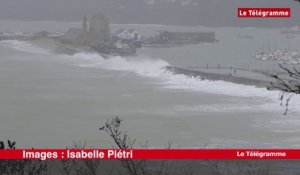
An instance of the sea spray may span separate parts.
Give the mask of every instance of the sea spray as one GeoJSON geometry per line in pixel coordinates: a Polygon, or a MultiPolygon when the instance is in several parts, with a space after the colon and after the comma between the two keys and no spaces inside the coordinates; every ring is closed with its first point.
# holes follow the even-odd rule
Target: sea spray
{"type": "Polygon", "coordinates": [[[48,50],[38,47],[35,46],[29,42],[16,40],[3,40],[5,41],[0,41],[0,45],[6,47],[11,48],[15,50],[28,53],[38,54],[47,55],[51,53],[48,50]]]}
{"type": "MultiPolygon", "coordinates": [[[[173,89],[187,91],[200,92],[224,95],[238,97],[242,97],[263,100],[266,104],[262,107],[266,109],[269,107],[274,108],[272,109],[280,107],[279,95],[280,91],[270,91],[265,88],[259,88],[252,86],[245,85],[222,81],[218,81],[202,80],[201,77],[194,77],[182,74],[177,74],[166,69],[166,67],[171,65],[169,63],[163,60],[146,57],[140,57],[125,58],[118,56],[111,57],[106,59],[97,54],[80,53],[73,56],[78,59],[82,59],[82,63],[78,64],[79,67],[90,67],[104,69],[109,70],[122,71],[126,71],[135,73],[138,75],[149,78],[154,78],[160,81],[161,87],[167,89],[173,89]]],[[[299,95],[295,95],[290,105],[290,109],[300,111],[300,99],[299,95]]]]}
{"type": "MultiPolygon", "coordinates": [[[[245,85],[222,81],[218,81],[202,80],[201,77],[193,77],[182,74],[176,74],[166,69],[167,66],[172,66],[166,61],[145,56],[129,57],[112,56],[109,58],[105,58],[96,53],[85,53],[78,53],[72,56],[68,55],[56,55],[64,59],[68,59],[76,62],[76,66],[89,68],[90,67],[108,70],[131,72],[141,76],[158,80],[162,88],[186,91],[200,92],[224,95],[237,97],[256,98],[263,99],[268,105],[263,107],[273,106],[272,107],[280,105],[279,96],[280,91],[269,91],[265,88],[259,88],[252,86],[245,85]]],[[[17,41],[10,40],[6,41],[0,41],[0,46],[10,47],[16,50],[36,54],[50,54],[50,52],[44,49],[37,47],[26,41],[17,41]]],[[[299,95],[295,95],[290,104],[291,111],[295,110],[300,111],[300,99],[299,95]]]]}

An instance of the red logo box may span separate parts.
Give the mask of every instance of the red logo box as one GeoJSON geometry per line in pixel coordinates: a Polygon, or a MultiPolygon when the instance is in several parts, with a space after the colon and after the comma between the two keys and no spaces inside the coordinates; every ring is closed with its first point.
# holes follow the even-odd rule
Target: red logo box
{"type": "Polygon", "coordinates": [[[237,12],[239,18],[287,18],[291,17],[291,9],[289,8],[238,8],[237,12]]]}

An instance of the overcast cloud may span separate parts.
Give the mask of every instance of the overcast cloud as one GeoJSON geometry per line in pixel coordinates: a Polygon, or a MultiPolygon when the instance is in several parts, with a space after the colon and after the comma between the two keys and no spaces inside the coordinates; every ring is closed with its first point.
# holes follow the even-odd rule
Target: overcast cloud
{"type": "Polygon", "coordinates": [[[300,21],[300,4],[292,0],[0,0],[0,20],[48,20],[71,21],[77,21],[81,19],[83,15],[91,15],[92,13],[101,12],[105,13],[113,23],[135,23],[189,25],[227,26],[261,26],[266,27],[279,26],[281,27],[298,25],[300,21]],[[275,19],[242,20],[236,18],[236,7],[292,7],[292,19],[275,19]]]}

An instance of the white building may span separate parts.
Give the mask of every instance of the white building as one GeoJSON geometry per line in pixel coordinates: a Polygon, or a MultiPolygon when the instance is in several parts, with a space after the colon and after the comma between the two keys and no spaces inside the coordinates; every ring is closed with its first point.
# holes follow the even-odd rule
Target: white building
{"type": "Polygon", "coordinates": [[[126,49],[130,48],[128,44],[128,43],[125,42],[121,40],[117,40],[115,43],[115,47],[119,49],[126,49]]]}
{"type": "Polygon", "coordinates": [[[124,30],[126,29],[121,29],[115,34],[118,38],[126,40],[140,40],[142,39],[142,35],[139,33],[134,29],[124,30]]]}

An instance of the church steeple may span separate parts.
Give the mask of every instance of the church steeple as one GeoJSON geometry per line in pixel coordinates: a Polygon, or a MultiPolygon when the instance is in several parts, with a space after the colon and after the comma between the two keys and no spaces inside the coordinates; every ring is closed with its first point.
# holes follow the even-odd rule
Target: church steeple
{"type": "Polygon", "coordinates": [[[85,31],[87,31],[88,27],[87,21],[87,17],[85,15],[83,18],[82,29],[85,31]]]}

